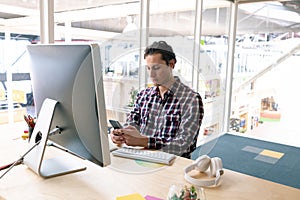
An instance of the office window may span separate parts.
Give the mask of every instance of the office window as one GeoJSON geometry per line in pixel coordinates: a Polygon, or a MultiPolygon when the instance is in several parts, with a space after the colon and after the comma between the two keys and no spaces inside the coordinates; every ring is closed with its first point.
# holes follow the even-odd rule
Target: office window
{"type": "MultiPolygon", "coordinates": [[[[285,91],[296,91],[297,70],[294,63],[299,63],[299,52],[297,48],[299,41],[299,14],[297,6],[294,1],[247,3],[240,1],[238,8],[236,41],[233,72],[233,85],[231,111],[230,130],[245,133],[254,133],[261,126],[278,124],[289,128],[294,126],[297,110],[289,103],[298,101],[294,94],[285,91]],[[292,81],[287,81],[285,77],[292,81]]],[[[203,0],[201,17],[198,11],[200,1],[192,0],[183,1],[179,0],[149,0],[149,43],[155,40],[165,40],[171,44],[177,54],[178,62],[175,69],[177,75],[188,85],[192,87],[200,93],[204,99],[206,113],[200,136],[205,138],[207,134],[220,133],[223,126],[225,82],[227,66],[230,11],[231,1],[223,0],[203,0]],[[197,33],[201,27],[201,39],[197,33]],[[200,46],[200,52],[194,49],[200,46]],[[200,16],[202,27],[199,20],[200,16]]],[[[98,42],[102,47],[103,70],[105,74],[105,85],[107,106],[110,117],[124,121],[126,112],[130,109],[136,91],[142,89],[141,83],[143,59],[140,49],[139,33],[135,31],[140,29],[140,24],[141,1],[121,1],[117,0],[105,1],[70,1],[54,1],[54,37],[56,43],[87,42],[98,42]],[[123,98],[113,98],[121,94],[123,98]]],[[[1,22],[0,39],[0,69],[1,77],[0,92],[1,104],[3,108],[7,108],[7,96],[12,100],[18,96],[18,100],[11,107],[20,105],[27,112],[34,114],[32,95],[29,82],[26,54],[23,53],[27,44],[39,43],[39,1],[1,1],[1,8],[6,8],[11,13],[0,13],[1,22]],[[14,78],[9,84],[6,80],[6,72],[14,74],[14,78]],[[5,40],[5,31],[9,38],[5,40]]],[[[8,114],[4,118],[1,123],[8,123],[8,114]]]]}
{"type": "Polygon", "coordinates": [[[299,14],[295,12],[295,5],[291,2],[282,3],[276,2],[262,2],[258,3],[243,4],[239,5],[235,59],[232,100],[232,122],[236,121],[235,126],[231,127],[234,131],[260,137],[271,138],[273,139],[280,135],[277,140],[284,143],[288,142],[292,144],[298,136],[295,126],[296,127],[299,110],[297,106],[299,99],[296,94],[298,82],[298,66],[300,61],[299,52],[299,26],[295,26],[300,20],[299,14]],[[246,30],[250,25],[252,29],[246,30]]]}
{"type": "MultiPolygon", "coordinates": [[[[222,132],[224,109],[224,86],[222,76],[224,79],[224,69],[226,65],[227,53],[227,38],[222,36],[228,34],[229,17],[228,12],[229,2],[219,5],[215,4],[210,1],[203,1],[203,6],[202,15],[196,13],[198,12],[196,5],[197,1],[193,0],[185,1],[166,1],[150,0],[150,35],[152,30],[156,33],[149,37],[150,41],[157,40],[165,40],[173,46],[178,59],[175,69],[176,73],[184,83],[198,91],[202,96],[204,103],[205,114],[201,128],[198,141],[201,143],[208,136],[216,135],[222,132]],[[197,38],[196,29],[201,29],[202,38],[197,38]],[[202,18],[202,27],[198,24],[195,24],[196,19],[199,24],[202,18]],[[197,51],[198,47],[202,50],[197,51]],[[199,58],[199,62],[195,61],[199,58]]],[[[199,3],[197,8],[200,9],[199,3]]]]}
{"type": "Polygon", "coordinates": [[[28,2],[20,1],[1,1],[1,9],[8,12],[0,12],[1,23],[0,38],[0,124],[5,124],[11,122],[23,122],[25,114],[32,111],[33,100],[32,96],[30,76],[29,73],[28,60],[26,54],[26,46],[37,41],[39,38],[39,23],[34,19],[38,19],[39,7],[38,1],[32,1],[28,2]]]}

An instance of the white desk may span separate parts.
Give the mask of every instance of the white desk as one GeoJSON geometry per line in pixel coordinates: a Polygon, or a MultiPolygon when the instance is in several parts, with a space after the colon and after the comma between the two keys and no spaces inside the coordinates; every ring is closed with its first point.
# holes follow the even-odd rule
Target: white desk
{"type": "MultiPolygon", "coordinates": [[[[127,159],[112,157],[112,163],[109,167],[101,168],[88,161],[82,161],[87,165],[87,170],[75,173],[48,179],[44,179],[38,176],[25,166],[21,165],[15,167],[0,180],[0,200],[4,199],[13,200],[20,199],[24,200],[29,199],[49,199],[53,200],[62,199],[66,200],[70,199],[74,200],[79,199],[98,199],[105,200],[116,199],[116,197],[139,192],[142,196],[149,195],[165,199],[171,184],[186,184],[183,175],[183,168],[193,161],[179,157],[172,166],[157,167],[142,167],[136,161],[127,159]]],[[[214,188],[205,188],[207,200],[235,200],[245,199],[253,200],[265,199],[275,200],[277,199],[300,200],[300,190],[261,179],[239,173],[225,169],[221,186],[214,188]]],[[[1,148],[0,155],[0,165],[6,164],[17,159],[23,152],[25,142],[20,139],[12,140],[21,134],[23,128],[17,129],[15,133],[9,132],[9,127],[1,126],[0,143],[1,148]],[[6,128],[7,132],[2,132],[6,128]]],[[[52,147],[48,147],[48,154],[56,156],[62,152],[52,147]]]]}

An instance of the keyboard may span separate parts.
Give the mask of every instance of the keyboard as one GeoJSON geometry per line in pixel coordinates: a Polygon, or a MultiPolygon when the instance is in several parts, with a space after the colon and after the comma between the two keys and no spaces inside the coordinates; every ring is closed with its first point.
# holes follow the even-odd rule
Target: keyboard
{"type": "Polygon", "coordinates": [[[116,150],[112,151],[112,155],[121,157],[135,159],[145,161],[162,164],[170,165],[173,159],[177,158],[176,157],[174,154],[166,153],[167,152],[148,150],[142,149],[138,149],[126,147],[121,147],[123,148],[119,148],[116,150]]]}

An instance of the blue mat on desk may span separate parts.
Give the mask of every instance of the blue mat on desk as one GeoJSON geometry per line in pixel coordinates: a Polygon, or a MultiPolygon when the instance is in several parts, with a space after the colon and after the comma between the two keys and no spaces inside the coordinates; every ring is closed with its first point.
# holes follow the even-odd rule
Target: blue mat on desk
{"type": "Polygon", "coordinates": [[[220,157],[223,163],[223,167],[228,169],[246,174],[264,179],[282,184],[300,189],[300,148],[286,145],[254,139],[245,137],[228,134],[224,134],[215,140],[198,147],[192,154],[192,159],[195,160],[202,153],[201,149],[207,149],[206,145],[214,146],[208,154],[211,157],[220,157]]]}

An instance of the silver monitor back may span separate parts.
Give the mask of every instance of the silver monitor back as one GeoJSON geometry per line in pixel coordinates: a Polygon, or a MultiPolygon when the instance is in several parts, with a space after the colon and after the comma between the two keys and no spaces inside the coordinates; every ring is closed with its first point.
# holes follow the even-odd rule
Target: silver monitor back
{"type": "Polygon", "coordinates": [[[31,76],[33,89],[33,93],[36,111],[39,112],[45,99],[49,98],[57,101],[58,103],[54,109],[53,118],[51,123],[50,130],[58,127],[62,129],[62,133],[49,137],[50,140],[60,145],[84,158],[102,166],[110,165],[110,160],[109,143],[107,131],[107,122],[105,102],[103,85],[102,70],[100,55],[100,47],[96,44],[50,44],[46,45],[28,45],[28,51],[31,63],[31,76]]]}

